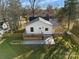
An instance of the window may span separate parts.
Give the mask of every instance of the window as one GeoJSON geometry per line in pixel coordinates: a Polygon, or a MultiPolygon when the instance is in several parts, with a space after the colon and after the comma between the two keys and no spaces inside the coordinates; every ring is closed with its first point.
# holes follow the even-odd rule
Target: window
{"type": "Polygon", "coordinates": [[[45,28],[45,31],[48,31],[48,28],[45,28]]]}
{"type": "Polygon", "coordinates": [[[34,32],[34,28],[32,26],[30,29],[31,32],[34,32]]]}

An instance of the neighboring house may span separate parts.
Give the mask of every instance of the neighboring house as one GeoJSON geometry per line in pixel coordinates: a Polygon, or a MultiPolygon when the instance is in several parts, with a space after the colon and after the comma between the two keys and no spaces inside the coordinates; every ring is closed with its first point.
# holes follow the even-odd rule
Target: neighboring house
{"type": "MultiPolygon", "coordinates": [[[[64,20],[63,20],[61,24],[64,28],[65,29],[67,30],[68,28],[68,20],[66,19],[64,20]]],[[[69,30],[73,30],[72,29],[74,25],[74,21],[70,21],[69,30]]]]}
{"type": "Polygon", "coordinates": [[[29,22],[26,27],[26,34],[53,34],[54,33],[53,28],[53,27],[52,23],[40,17],[39,17],[35,19],[34,20],[29,22]]]}
{"type": "Polygon", "coordinates": [[[4,22],[2,26],[3,29],[6,30],[10,30],[10,27],[8,22],[4,22]]]}
{"type": "Polygon", "coordinates": [[[18,29],[20,30],[25,29],[26,23],[28,22],[27,19],[27,15],[26,17],[20,16],[20,18],[18,22],[18,26],[19,28],[18,29]]]}
{"type": "Polygon", "coordinates": [[[3,35],[4,33],[9,31],[10,29],[8,22],[2,22],[1,20],[0,25],[0,38],[4,36],[3,35]]]}
{"type": "Polygon", "coordinates": [[[8,22],[0,22],[0,29],[4,30],[6,32],[10,30],[10,27],[8,22]]]}

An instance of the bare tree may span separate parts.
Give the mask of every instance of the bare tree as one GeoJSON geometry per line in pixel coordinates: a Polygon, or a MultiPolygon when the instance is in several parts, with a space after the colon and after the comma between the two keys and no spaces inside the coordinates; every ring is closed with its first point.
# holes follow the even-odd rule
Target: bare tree
{"type": "Polygon", "coordinates": [[[76,18],[77,14],[76,9],[78,4],[78,0],[65,0],[65,13],[68,19],[68,30],[69,32],[70,28],[71,21],[74,21],[77,17],[76,18]]]}
{"type": "Polygon", "coordinates": [[[0,0],[0,15],[3,20],[4,21],[6,17],[6,12],[7,4],[7,0],[0,0]]]}
{"type": "Polygon", "coordinates": [[[32,10],[32,15],[33,17],[35,16],[35,9],[37,9],[39,7],[39,4],[42,0],[29,0],[30,3],[31,9],[32,10]],[[39,3],[38,2],[39,2],[39,3]]]}
{"type": "Polygon", "coordinates": [[[54,12],[53,7],[52,5],[48,4],[47,9],[46,11],[49,16],[53,16],[54,12]]]}
{"type": "Polygon", "coordinates": [[[8,9],[8,14],[7,14],[9,18],[9,23],[12,25],[10,26],[12,31],[18,30],[16,29],[17,27],[17,23],[21,14],[21,4],[19,0],[8,0],[9,2],[8,6],[9,4],[8,9]]]}
{"type": "Polygon", "coordinates": [[[29,0],[31,6],[33,17],[34,17],[35,10],[35,6],[36,0],[29,0]]]}

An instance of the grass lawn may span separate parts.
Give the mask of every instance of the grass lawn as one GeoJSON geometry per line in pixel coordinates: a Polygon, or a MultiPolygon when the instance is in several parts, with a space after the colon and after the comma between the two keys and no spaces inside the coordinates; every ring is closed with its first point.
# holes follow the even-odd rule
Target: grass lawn
{"type": "Polygon", "coordinates": [[[4,37],[7,40],[0,45],[0,59],[12,59],[20,55],[23,55],[21,56],[21,59],[24,59],[25,56],[25,59],[26,59],[27,54],[28,55],[28,57],[27,57],[28,59],[35,59],[36,58],[36,59],[39,59],[40,57],[39,55],[41,55],[43,53],[42,49],[40,49],[40,46],[39,47],[37,46],[32,47],[32,46],[25,46],[25,45],[12,45],[11,42],[15,40],[22,40],[23,38],[22,38],[22,34],[21,33],[14,33],[14,34],[6,33],[4,37]],[[34,52],[30,54],[28,53],[33,50],[34,52]],[[39,49],[40,49],[40,50],[39,49]],[[38,50],[39,50],[39,51],[38,50]],[[28,54],[29,54],[29,55],[28,54]],[[29,56],[30,55],[30,56],[29,56]],[[38,56],[37,56],[38,55],[38,56]]]}
{"type": "Polygon", "coordinates": [[[0,45],[0,59],[12,59],[12,58],[17,56],[25,52],[27,52],[31,50],[25,47],[26,46],[18,45],[11,45],[10,42],[14,39],[10,34],[10,37],[6,37],[6,41],[0,45]]]}
{"type": "Polygon", "coordinates": [[[20,33],[16,33],[14,34],[7,34],[5,37],[7,40],[3,43],[0,45],[0,59],[12,59],[16,57],[21,56],[21,57],[17,59],[69,59],[67,58],[72,59],[79,59],[79,55],[78,57],[79,53],[79,47],[78,49],[79,46],[74,42],[73,41],[71,37],[67,35],[56,35],[54,36],[56,44],[49,47],[50,48],[46,48],[43,46],[38,45],[40,46],[32,46],[34,47],[30,46],[17,45],[13,45],[9,44],[12,42],[10,41],[17,40],[22,40],[22,34],[20,33]]]}

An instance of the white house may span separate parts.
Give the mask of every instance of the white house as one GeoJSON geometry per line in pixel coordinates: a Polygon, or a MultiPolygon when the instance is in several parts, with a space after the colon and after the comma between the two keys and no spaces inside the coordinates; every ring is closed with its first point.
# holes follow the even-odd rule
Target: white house
{"type": "Polygon", "coordinates": [[[0,19],[0,40],[2,38],[6,31],[7,33],[10,29],[9,23],[4,21],[1,17],[0,19]]]}
{"type": "Polygon", "coordinates": [[[40,17],[37,18],[29,22],[26,27],[26,34],[53,34],[54,30],[53,29],[52,23],[40,17]]]}
{"type": "Polygon", "coordinates": [[[26,25],[25,32],[23,35],[24,41],[23,40],[22,44],[55,44],[54,39],[53,40],[52,35],[54,32],[53,28],[54,28],[52,23],[51,22],[44,19],[40,17],[37,18],[31,21],[26,25]],[[44,35],[41,35],[42,34],[44,35]]]}
{"type": "Polygon", "coordinates": [[[2,37],[4,33],[9,31],[10,29],[8,22],[2,22],[1,20],[0,25],[0,39],[2,37]]]}
{"type": "Polygon", "coordinates": [[[6,32],[8,32],[10,29],[9,23],[8,22],[4,22],[2,25],[2,29],[6,32]]]}

